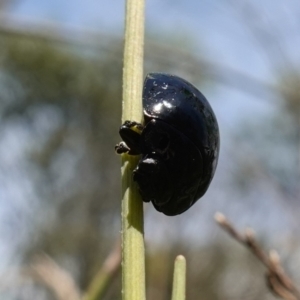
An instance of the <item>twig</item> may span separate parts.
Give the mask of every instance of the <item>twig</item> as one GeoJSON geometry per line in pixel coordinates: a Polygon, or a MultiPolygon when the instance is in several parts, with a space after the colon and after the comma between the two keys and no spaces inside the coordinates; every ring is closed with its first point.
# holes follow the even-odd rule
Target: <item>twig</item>
{"type": "Polygon", "coordinates": [[[36,280],[40,281],[52,290],[56,296],[58,300],[72,299],[73,300],[81,300],[81,294],[74,280],[70,274],[65,270],[60,267],[53,259],[46,255],[39,255],[34,261],[29,271],[27,274],[36,280]]]}
{"type": "Polygon", "coordinates": [[[119,269],[121,260],[121,245],[119,239],[115,244],[114,248],[112,250],[109,254],[101,268],[95,276],[89,286],[83,300],[94,300],[101,299],[108,287],[110,283],[116,274],[119,269]]]}
{"type": "Polygon", "coordinates": [[[285,272],[283,268],[280,263],[280,258],[278,254],[275,250],[271,250],[269,254],[266,254],[265,252],[258,243],[255,238],[255,233],[251,228],[246,229],[244,236],[238,232],[224,215],[220,213],[215,213],[215,219],[220,226],[236,240],[251,250],[252,253],[264,264],[267,269],[266,277],[268,286],[274,294],[286,300],[300,300],[300,293],[290,278],[285,272]]]}

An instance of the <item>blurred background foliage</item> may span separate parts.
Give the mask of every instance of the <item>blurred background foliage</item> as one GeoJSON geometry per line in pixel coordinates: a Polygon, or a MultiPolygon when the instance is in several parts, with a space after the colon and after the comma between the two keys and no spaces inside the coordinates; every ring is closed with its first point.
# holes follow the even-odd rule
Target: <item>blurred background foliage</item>
{"type": "MultiPolygon", "coordinates": [[[[114,145],[119,141],[118,130],[121,118],[122,40],[111,35],[89,34],[82,39],[60,34],[59,28],[46,30],[43,26],[32,32],[0,22],[0,134],[2,142],[0,149],[0,174],[2,191],[1,206],[8,208],[0,216],[4,234],[3,242],[10,255],[2,267],[1,299],[60,299],[47,284],[37,284],[35,279],[24,281],[24,270],[33,265],[38,254],[45,253],[63,269],[82,293],[87,290],[119,238],[120,226],[120,158],[114,154],[114,145]]],[[[214,211],[221,209],[229,214],[239,226],[255,225],[260,239],[267,249],[273,246],[279,247],[286,267],[300,285],[299,261],[299,233],[300,99],[300,67],[287,61],[285,52],[273,50],[281,48],[280,37],[267,33],[273,30],[267,27],[252,29],[254,36],[263,38],[257,40],[263,56],[267,55],[274,72],[273,84],[267,84],[233,68],[209,61],[203,54],[205,45],[200,49],[189,34],[151,33],[146,41],[145,58],[145,71],[176,73],[208,91],[216,89],[218,85],[233,86],[248,94],[274,99],[270,115],[251,115],[242,125],[224,126],[224,115],[229,112],[228,102],[211,100],[220,120],[222,144],[219,168],[210,192],[197,208],[183,216],[172,219],[157,215],[150,206],[146,206],[147,292],[148,299],[164,300],[170,299],[173,262],[177,254],[185,254],[188,264],[187,299],[275,299],[264,283],[262,266],[244,249],[215,229],[211,219],[214,211]],[[266,37],[273,42],[266,44],[266,37]]],[[[102,299],[121,299],[120,274],[117,269],[102,299]]],[[[257,11],[260,7],[248,6],[248,10],[237,10],[240,17],[257,11]]]]}
{"type": "MultiPolygon", "coordinates": [[[[25,261],[37,252],[42,251],[59,258],[68,257],[76,266],[80,285],[85,286],[100,265],[99,257],[110,250],[110,243],[116,238],[101,228],[117,228],[119,222],[117,218],[120,212],[119,161],[113,150],[113,146],[118,139],[116,129],[120,122],[121,76],[122,64],[107,59],[104,54],[101,58],[79,56],[74,49],[62,49],[43,41],[32,38],[17,39],[13,37],[2,37],[2,74],[7,78],[12,78],[18,88],[10,91],[9,99],[3,109],[3,122],[9,123],[13,120],[30,131],[30,141],[26,153],[28,161],[27,175],[41,204],[38,214],[39,223],[35,225],[30,240],[25,241],[23,251],[25,261]]],[[[121,56],[121,47],[116,50],[121,56]]]]}

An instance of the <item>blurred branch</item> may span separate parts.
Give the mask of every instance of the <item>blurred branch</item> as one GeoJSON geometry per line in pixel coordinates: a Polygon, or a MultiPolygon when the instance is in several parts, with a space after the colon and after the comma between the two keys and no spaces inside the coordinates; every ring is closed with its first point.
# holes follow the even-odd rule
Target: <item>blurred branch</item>
{"type": "Polygon", "coordinates": [[[26,267],[21,269],[21,271],[15,270],[8,271],[1,279],[0,290],[15,289],[17,282],[16,278],[18,273],[21,274],[21,284],[30,282],[30,279],[39,282],[51,290],[54,294],[57,300],[68,300],[66,299],[75,300],[96,300],[101,299],[107,289],[107,288],[119,269],[121,260],[121,245],[119,239],[110,253],[104,262],[103,266],[95,276],[87,290],[86,294],[82,298],[80,290],[71,275],[71,274],[62,268],[52,259],[48,256],[44,254],[36,256],[29,268],[26,267]],[[12,282],[5,280],[11,276],[12,282]]]}
{"type": "Polygon", "coordinates": [[[268,285],[272,292],[283,299],[288,300],[300,300],[300,291],[296,287],[293,282],[290,278],[285,272],[283,268],[280,263],[280,259],[278,253],[274,250],[270,251],[269,255],[264,252],[264,251],[258,243],[255,238],[255,233],[251,228],[246,229],[245,234],[243,235],[239,233],[224,215],[220,213],[215,213],[215,219],[219,225],[237,241],[245,246],[264,264],[267,269],[266,277],[268,285]]]}
{"type": "MultiPolygon", "coordinates": [[[[122,59],[118,53],[111,50],[118,47],[112,47],[112,44],[121,45],[122,37],[114,37],[110,34],[81,27],[72,26],[61,23],[43,20],[28,18],[22,16],[0,13],[0,34],[5,35],[31,38],[79,47],[94,49],[96,51],[102,51],[118,60],[122,59]]],[[[180,69],[189,74],[199,74],[199,70],[209,78],[221,84],[229,86],[257,97],[263,102],[269,99],[262,95],[272,93],[277,89],[273,84],[266,82],[226,65],[209,61],[205,58],[197,58],[188,51],[184,49],[180,49],[161,43],[154,42],[153,40],[148,40],[145,52],[147,57],[160,61],[163,59],[168,65],[178,65],[180,62],[180,69]],[[167,57],[164,53],[168,53],[167,57]]]]}
{"type": "Polygon", "coordinates": [[[43,40],[47,40],[52,42],[85,47],[96,47],[104,50],[108,52],[112,50],[110,46],[109,42],[113,41],[120,42],[122,38],[114,38],[109,34],[77,26],[66,25],[61,23],[43,19],[39,19],[18,15],[0,12],[0,33],[4,35],[15,35],[21,37],[34,38],[43,40]],[[96,42],[100,39],[101,43],[96,42]]]}
{"type": "Polygon", "coordinates": [[[58,300],[64,300],[68,299],[73,300],[80,300],[81,298],[80,292],[74,280],[71,275],[67,271],[63,269],[53,260],[49,256],[45,255],[38,255],[35,259],[29,270],[30,271],[25,271],[23,275],[28,275],[32,277],[32,278],[41,282],[52,290],[56,296],[58,300]]]}
{"type": "Polygon", "coordinates": [[[106,259],[102,267],[95,276],[88,288],[83,300],[95,300],[102,299],[102,297],[106,291],[110,283],[116,274],[119,269],[121,260],[121,244],[119,239],[115,245],[111,252],[106,259]]]}

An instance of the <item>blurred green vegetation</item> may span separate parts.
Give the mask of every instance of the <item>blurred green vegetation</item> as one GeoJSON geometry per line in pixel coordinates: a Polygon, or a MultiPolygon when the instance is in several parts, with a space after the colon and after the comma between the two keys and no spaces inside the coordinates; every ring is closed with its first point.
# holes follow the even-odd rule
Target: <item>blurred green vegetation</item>
{"type": "MultiPolygon", "coordinates": [[[[78,272],[78,280],[82,288],[86,287],[91,278],[101,265],[101,260],[109,250],[116,237],[120,211],[120,167],[119,160],[114,153],[114,145],[118,139],[118,129],[120,122],[121,98],[121,61],[114,61],[107,58],[105,52],[97,57],[85,57],[76,53],[76,49],[58,47],[46,41],[25,38],[17,39],[10,37],[1,37],[1,66],[2,76],[12,81],[13,86],[6,101],[2,102],[2,123],[17,117],[32,131],[34,140],[28,153],[33,172],[27,176],[34,182],[36,175],[40,178],[35,188],[41,202],[45,202],[44,209],[38,213],[45,215],[45,221],[36,228],[24,247],[22,255],[27,262],[35,253],[44,252],[57,259],[68,257],[73,260],[78,272]],[[46,133],[40,128],[49,123],[56,122],[46,133]],[[54,211],[55,217],[50,219],[47,214],[54,211]]],[[[120,47],[116,50],[122,55],[120,47]]]]}

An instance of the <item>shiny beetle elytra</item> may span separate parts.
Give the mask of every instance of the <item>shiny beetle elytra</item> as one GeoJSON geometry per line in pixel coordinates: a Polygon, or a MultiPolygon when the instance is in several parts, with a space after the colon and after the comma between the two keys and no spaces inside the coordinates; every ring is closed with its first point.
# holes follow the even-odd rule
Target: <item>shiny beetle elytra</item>
{"type": "Polygon", "coordinates": [[[141,155],[141,159],[133,173],[133,179],[137,182],[143,201],[147,202],[151,201],[157,210],[169,216],[181,214],[188,209],[201,197],[205,194],[214,175],[218,159],[219,149],[219,133],[218,124],[214,113],[210,105],[202,93],[184,79],[169,74],[151,73],[146,76],[143,91],[143,102],[144,124],[140,124],[134,121],[126,121],[120,128],[119,132],[123,141],[114,147],[118,154],[125,153],[132,155],[141,155]]]}

